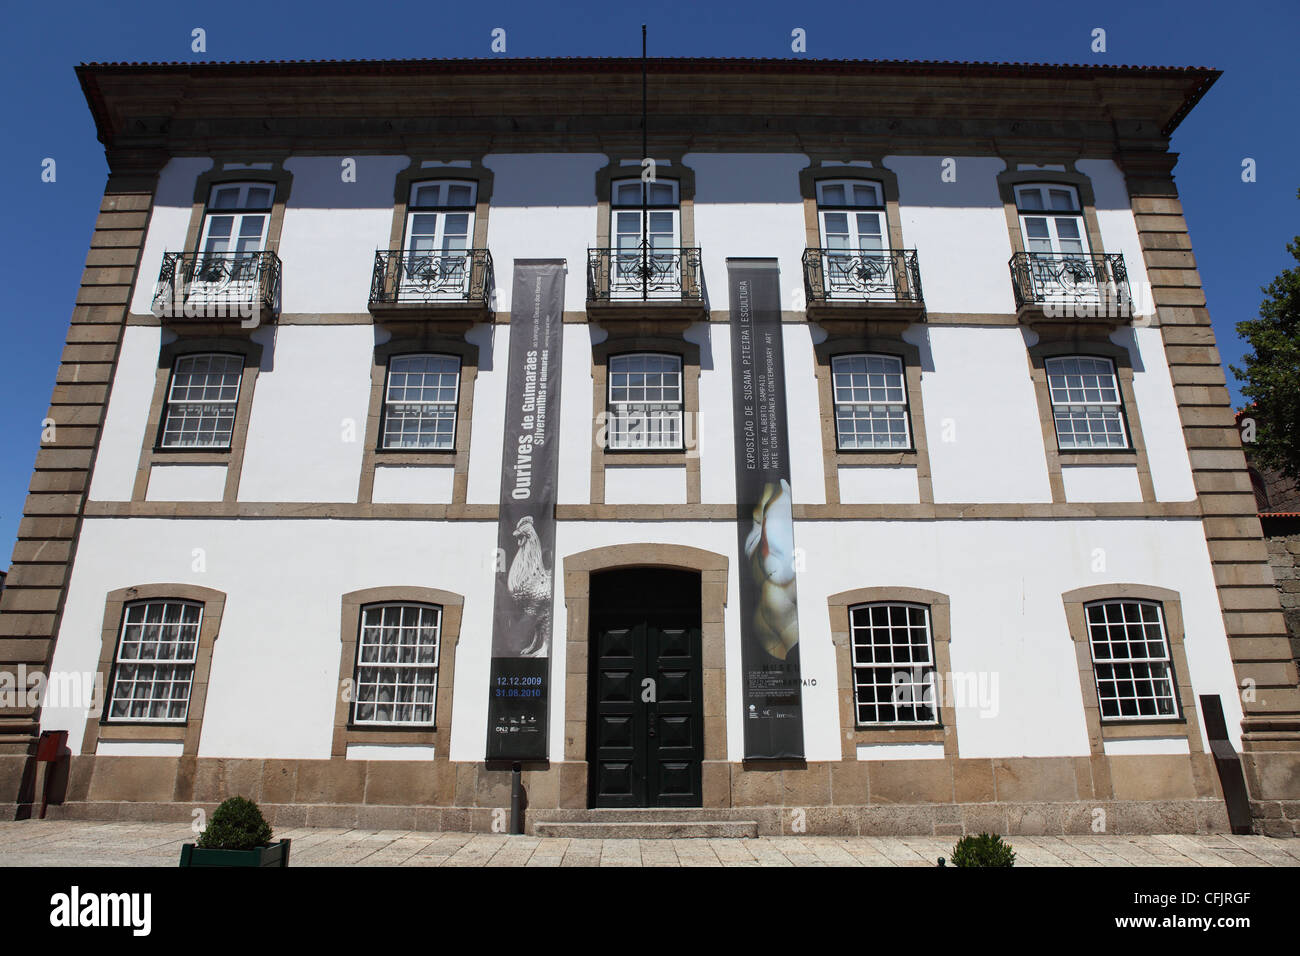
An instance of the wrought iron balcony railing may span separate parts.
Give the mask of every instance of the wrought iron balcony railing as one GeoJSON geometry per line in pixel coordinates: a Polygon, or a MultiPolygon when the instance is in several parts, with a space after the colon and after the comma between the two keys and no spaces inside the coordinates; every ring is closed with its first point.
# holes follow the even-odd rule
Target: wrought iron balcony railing
{"type": "Polygon", "coordinates": [[[442,303],[488,306],[494,287],[492,258],[488,249],[469,249],[456,251],[432,252],[410,251],[380,251],[376,253],[370,295],[370,306],[428,305],[442,303]]]}
{"type": "Polygon", "coordinates": [[[237,319],[246,326],[257,325],[262,316],[274,321],[280,310],[281,278],[282,264],[275,252],[262,252],[184,253],[169,252],[164,254],[153,304],[153,312],[163,318],[224,320],[237,319]]]}
{"type": "Polygon", "coordinates": [[[916,250],[859,251],[817,248],[807,248],[803,257],[805,289],[808,303],[847,301],[923,305],[923,296],[916,250]]]}
{"type": "Polygon", "coordinates": [[[698,247],[669,248],[655,247],[643,243],[631,248],[590,248],[588,259],[588,301],[597,302],[636,301],[661,301],[703,303],[703,288],[701,278],[700,251],[698,247]]]}
{"type": "Polygon", "coordinates": [[[1131,302],[1127,271],[1122,254],[1097,254],[1022,252],[1013,254],[1009,264],[1017,308],[1040,305],[1047,316],[1071,317],[1130,316],[1131,302]]]}

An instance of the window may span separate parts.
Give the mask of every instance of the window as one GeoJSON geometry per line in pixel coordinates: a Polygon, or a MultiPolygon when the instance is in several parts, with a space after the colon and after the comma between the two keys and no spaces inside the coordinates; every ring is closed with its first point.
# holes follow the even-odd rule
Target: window
{"type": "Polygon", "coordinates": [[[851,650],[854,680],[854,698],[857,724],[934,724],[938,722],[935,680],[935,661],[928,606],[918,604],[883,602],[856,606],[850,609],[851,650]]]}
{"type": "Polygon", "coordinates": [[[646,183],[636,180],[615,180],[611,185],[611,232],[614,254],[611,270],[611,294],[641,292],[644,277],[651,293],[681,294],[680,257],[680,214],[679,183],[672,179],[646,183]],[[643,223],[645,240],[648,246],[644,264],[651,272],[648,278],[644,276],[642,255],[643,223]],[[648,190],[643,211],[643,188],[648,190]]]}
{"type": "Polygon", "coordinates": [[[825,260],[823,264],[827,296],[847,295],[889,298],[894,296],[895,280],[889,248],[886,213],[881,185],[877,182],[846,180],[842,181],[818,181],[817,186],[818,217],[825,260]]]}
{"type": "Polygon", "coordinates": [[[832,379],[838,448],[842,450],[867,449],[905,449],[911,447],[903,362],[899,357],[885,355],[859,354],[835,356],[832,360],[832,379]]]}
{"type": "Polygon", "coordinates": [[[470,275],[470,249],[473,237],[477,183],[470,181],[445,180],[413,183],[411,187],[403,248],[404,262],[399,297],[425,299],[442,295],[453,298],[467,294],[470,275]]]}
{"type": "Polygon", "coordinates": [[[161,432],[160,448],[227,449],[231,445],[244,361],[243,356],[226,354],[196,354],[177,356],[168,388],[161,432]]]}
{"type": "Polygon", "coordinates": [[[124,609],[110,693],[108,714],[110,720],[161,722],[183,722],[187,719],[203,610],[202,603],[164,599],[129,603],[124,609]]]}
{"type": "Polygon", "coordinates": [[[1129,445],[1118,381],[1113,362],[1108,358],[1088,356],[1066,356],[1046,359],[1045,366],[1058,445],[1061,450],[1112,449],[1128,449],[1129,445]]]}
{"type": "Polygon", "coordinates": [[[384,418],[381,449],[453,450],[454,446],[459,395],[460,359],[453,355],[422,354],[394,356],[389,361],[384,400],[384,418]]]}
{"type": "Polygon", "coordinates": [[[641,353],[611,356],[609,360],[609,409],[606,447],[611,449],[678,450],[683,449],[683,381],[681,356],[641,353]]]}
{"type": "Polygon", "coordinates": [[[401,603],[384,603],[365,606],[362,612],[354,678],[353,724],[369,725],[434,725],[442,608],[436,605],[401,603]]]}
{"type": "Polygon", "coordinates": [[[217,283],[229,280],[252,280],[256,278],[258,266],[258,254],[263,250],[275,191],[274,185],[267,183],[221,183],[212,187],[202,227],[199,248],[201,254],[196,269],[195,279],[200,282],[217,283]]]}
{"type": "Polygon", "coordinates": [[[1015,187],[1016,202],[1026,249],[1030,253],[1087,254],[1089,250],[1078,195],[1073,187],[1061,185],[1024,185],[1015,187]]]}
{"type": "Polygon", "coordinates": [[[1102,720],[1117,720],[1154,718],[1177,718],[1179,714],[1174,685],[1170,653],[1160,603],[1153,601],[1116,600],[1095,602],[1084,606],[1102,720]]]}

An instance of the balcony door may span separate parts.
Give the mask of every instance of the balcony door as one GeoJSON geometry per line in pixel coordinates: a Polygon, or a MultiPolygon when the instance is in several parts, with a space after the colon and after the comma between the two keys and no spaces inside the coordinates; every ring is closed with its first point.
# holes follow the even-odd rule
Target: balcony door
{"type": "Polygon", "coordinates": [[[204,217],[197,255],[189,285],[189,297],[200,301],[238,303],[256,301],[262,253],[264,249],[274,194],[272,183],[219,183],[212,187],[204,217]]]}
{"type": "Polygon", "coordinates": [[[610,291],[613,298],[664,298],[678,298],[682,293],[679,183],[670,179],[643,184],[639,179],[617,181],[612,184],[611,219],[612,261],[610,267],[610,291]],[[644,209],[642,202],[642,186],[648,187],[644,209]],[[647,247],[643,251],[643,221],[645,225],[644,237],[647,247]]]}
{"type": "Polygon", "coordinates": [[[1081,208],[1076,190],[1067,185],[1035,184],[1014,187],[1024,246],[1029,255],[1028,270],[1034,294],[1045,298],[1094,299],[1100,296],[1099,282],[1105,279],[1098,272],[1091,257],[1081,208]]]}
{"type": "Polygon", "coordinates": [[[416,183],[411,186],[397,301],[461,300],[468,297],[471,272],[471,254],[477,185],[471,181],[440,180],[416,183]]]}
{"type": "Polygon", "coordinates": [[[896,299],[897,283],[889,248],[886,212],[880,185],[874,182],[849,180],[841,181],[830,180],[817,183],[818,210],[823,250],[822,266],[828,299],[896,299]]]}

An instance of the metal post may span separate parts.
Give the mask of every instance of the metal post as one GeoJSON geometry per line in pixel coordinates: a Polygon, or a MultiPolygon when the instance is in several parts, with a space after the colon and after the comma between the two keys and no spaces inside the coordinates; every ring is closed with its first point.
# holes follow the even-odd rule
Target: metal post
{"type": "MultiPolygon", "coordinates": [[[[642,264],[641,269],[643,301],[648,298],[648,184],[642,175],[641,185],[642,197],[642,264]]],[[[642,78],[643,82],[642,111],[642,170],[644,173],[644,162],[648,155],[647,73],[647,56],[646,24],[642,23],[642,78]]]]}
{"type": "Polygon", "coordinates": [[[516,762],[512,766],[511,798],[510,815],[510,834],[524,834],[524,823],[523,816],[524,804],[521,771],[521,764],[516,762]]]}

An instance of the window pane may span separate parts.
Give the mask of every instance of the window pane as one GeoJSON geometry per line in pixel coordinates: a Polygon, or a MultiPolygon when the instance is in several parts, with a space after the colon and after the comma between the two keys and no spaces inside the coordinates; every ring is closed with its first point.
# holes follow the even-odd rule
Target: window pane
{"type": "Polygon", "coordinates": [[[1072,210],[1077,208],[1072,190],[1062,189],[1050,189],[1051,208],[1054,210],[1072,210]]]}
{"type": "Polygon", "coordinates": [[[131,604],[125,606],[108,709],[110,718],[152,721],[182,721],[186,719],[198,644],[202,606],[191,602],[158,600],[131,604]]]}
{"type": "Polygon", "coordinates": [[[929,625],[929,609],[922,605],[874,604],[851,608],[850,613],[856,720],[857,724],[934,723],[938,720],[933,649],[929,625]]]}
{"type": "Polygon", "coordinates": [[[1173,682],[1173,671],[1159,603],[1138,601],[1109,601],[1087,605],[1085,610],[1102,719],[1176,718],[1179,712],[1173,682]]]}
{"type": "Polygon", "coordinates": [[[474,191],[472,187],[466,184],[458,184],[454,183],[447,186],[447,205],[454,206],[468,206],[473,204],[473,197],[474,191]]]}
{"type": "Polygon", "coordinates": [[[1042,197],[1038,188],[1024,188],[1017,191],[1019,208],[1023,210],[1031,210],[1035,211],[1044,209],[1042,197]]]}
{"type": "Polygon", "coordinates": [[[370,605],[362,610],[355,677],[353,723],[434,724],[441,609],[433,605],[370,605]]]}
{"type": "Polygon", "coordinates": [[[165,411],[161,447],[228,447],[231,441],[243,363],[242,357],[229,355],[193,355],[179,357],[175,363],[165,411]]]}
{"type": "Polygon", "coordinates": [[[845,205],[846,201],[845,188],[843,184],[824,184],[822,187],[822,202],[827,205],[845,205]]]}
{"type": "Polygon", "coordinates": [[[421,448],[441,450],[454,448],[460,365],[457,357],[440,355],[407,355],[394,357],[390,362],[385,397],[385,412],[383,438],[383,448],[421,448]]]}
{"type": "Polygon", "coordinates": [[[256,209],[270,208],[272,204],[272,190],[268,187],[250,187],[248,191],[248,199],[245,208],[256,209]]]}
{"type": "Polygon", "coordinates": [[[606,431],[608,447],[614,449],[644,448],[653,449],[663,448],[674,449],[682,447],[682,419],[683,413],[681,360],[679,356],[647,354],[611,356],[609,366],[609,411],[606,431]]]}
{"type": "Polygon", "coordinates": [[[906,394],[902,361],[896,357],[877,355],[849,355],[832,358],[832,383],[839,448],[845,449],[906,448],[911,445],[906,412],[906,394]]]}

